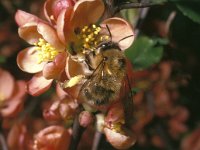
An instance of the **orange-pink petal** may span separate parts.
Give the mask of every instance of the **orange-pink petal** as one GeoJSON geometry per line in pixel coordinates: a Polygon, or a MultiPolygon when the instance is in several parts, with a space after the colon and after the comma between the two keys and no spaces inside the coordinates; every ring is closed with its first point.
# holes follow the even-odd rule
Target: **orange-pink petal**
{"type": "Polygon", "coordinates": [[[4,117],[13,117],[15,116],[22,110],[23,106],[23,101],[21,101],[16,99],[14,100],[7,101],[3,108],[0,110],[1,115],[4,117]]]}
{"type": "Polygon", "coordinates": [[[83,25],[88,25],[94,23],[96,23],[102,15],[104,11],[104,4],[102,0],[80,0],[75,4],[74,9],[74,11],[72,13],[71,21],[74,28],[81,27],[85,26],[83,25]]]}
{"type": "Polygon", "coordinates": [[[74,4],[73,0],[47,0],[44,5],[44,13],[46,17],[50,22],[55,23],[55,22],[57,19],[57,18],[62,10],[65,9],[66,9],[73,6],[74,4]]]}
{"type": "Polygon", "coordinates": [[[28,48],[27,48],[19,52],[17,56],[17,63],[20,69],[26,72],[31,73],[36,73],[42,71],[43,68],[45,63],[44,62],[39,64],[38,62],[38,58],[36,57],[38,57],[37,50],[36,51],[35,47],[30,47],[28,48]]]}
{"type": "Polygon", "coordinates": [[[42,20],[40,19],[36,16],[21,10],[17,10],[16,14],[15,15],[15,20],[19,27],[20,26],[25,25],[26,23],[33,22],[37,22],[42,20]]]}
{"type": "MultiPolygon", "coordinates": [[[[132,28],[130,24],[125,20],[121,18],[115,17],[114,18],[110,18],[105,20],[101,23],[101,26],[107,30],[106,25],[107,25],[111,33],[112,41],[118,44],[122,51],[123,50],[124,50],[131,46],[131,45],[134,40],[134,33],[132,28]],[[132,37],[129,37],[130,36],[132,37]]],[[[107,33],[108,35],[108,31],[106,31],[107,33]]]]}
{"type": "Polygon", "coordinates": [[[14,94],[13,94],[11,99],[16,99],[23,100],[25,97],[27,93],[26,92],[26,82],[22,80],[18,80],[17,82],[16,80],[16,85],[15,89],[14,94]]]}
{"type": "Polygon", "coordinates": [[[18,31],[19,36],[23,39],[30,44],[34,44],[34,43],[38,42],[39,38],[42,38],[41,34],[38,33],[37,28],[37,23],[35,22],[30,22],[28,23],[27,23],[19,28],[18,31]]]}
{"type": "Polygon", "coordinates": [[[127,149],[131,147],[131,146],[135,144],[136,140],[136,138],[134,134],[129,130],[127,129],[123,130],[123,133],[117,132],[114,130],[110,129],[106,127],[105,126],[104,131],[106,138],[111,145],[117,149],[127,149]]]}
{"type": "Polygon", "coordinates": [[[65,69],[66,59],[66,52],[65,52],[58,54],[55,58],[53,62],[50,62],[46,64],[45,65],[43,69],[43,76],[47,79],[59,79],[59,78],[61,74],[65,69]]]}
{"type": "Polygon", "coordinates": [[[61,87],[58,83],[56,86],[56,93],[59,98],[62,99],[68,95],[61,87]]]}
{"type": "Polygon", "coordinates": [[[5,100],[9,98],[13,93],[14,87],[15,85],[13,76],[7,71],[4,70],[0,68],[0,96],[5,100]]]}
{"type": "Polygon", "coordinates": [[[27,89],[28,93],[32,95],[32,96],[36,96],[40,95],[49,89],[53,80],[48,80],[42,76],[42,71],[41,73],[35,74],[32,78],[27,84],[27,89]]]}
{"type": "Polygon", "coordinates": [[[25,81],[17,81],[15,85],[15,89],[14,93],[10,98],[5,101],[4,105],[1,110],[1,115],[5,117],[13,117],[15,116],[23,109],[25,96],[26,92],[25,85],[26,85],[25,81]]]}
{"type": "Polygon", "coordinates": [[[55,29],[49,25],[45,23],[40,22],[39,24],[38,22],[37,28],[38,32],[42,35],[43,39],[44,39],[55,48],[59,50],[64,50],[65,48],[65,47],[61,42],[59,39],[55,29]]]}
{"type": "Polygon", "coordinates": [[[70,35],[72,30],[72,26],[70,24],[70,20],[71,14],[73,10],[72,8],[67,8],[69,9],[65,9],[61,11],[58,17],[57,22],[57,33],[60,39],[63,43],[63,44],[67,44],[65,43],[68,42],[72,37],[70,35]]]}
{"type": "Polygon", "coordinates": [[[77,75],[83,75],[87,73],[88,70],[89,72],[88,68],[84,65],[85,64],[79,63],[75,61],[70,57],[67,57],[66,65],[65,70],[66,74],[69,79],[72,77],[76,76],[77,75]]]}
{"type": "Polygon", "coordinates": [[[40,131],[35,137],[35,146],[37,149],[44,150],[64,150],[68,149],[70,142],[70,131],[65,129],[65,128],[60,126],[52,125],[40,131]]]}

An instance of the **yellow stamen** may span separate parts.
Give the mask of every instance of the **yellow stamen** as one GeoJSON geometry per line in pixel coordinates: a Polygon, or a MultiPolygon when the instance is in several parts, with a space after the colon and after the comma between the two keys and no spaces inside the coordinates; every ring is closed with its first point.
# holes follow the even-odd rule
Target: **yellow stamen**
{"type": "MultiPolygon", "coordinates": [[[[94,24],[88,26],[84,26],[80,31],[80,34],[78,36],[79,39],[82,44],[81,44],[83,48],[84,50],[85,48],[84,52],[89,51],[90,51],[94,50],[97,45],[101,43],[101,42],[109,39],[109,36],[105,35],[100,35],[101,27],[98,26],[94,24]]],[[[83,50],[82,51],[83,53],[83,50]]]]}
{"type": "Polygon", "coordinates": [[[39,64],[43,62],[46,62],[53,61],[56,56],[58,55],[59,51],[52,46],[50,45],[52,44],[47,43],[44,39],[40,38],[38,42],[33,44],[37,47],[35,48],[38,52],[38,62],[39,64]]]}
{"type": "Polygon", "coordinates": [[[85,54],[90,53],[90,52],[95,50],[99,44],[103,42],[111,40],[109,39],[111,38],[107,35],[102,35],[100,31],[101,31],[101,27],[94,24],[92,24],[88,26],[85,26],[81,29],[77,28],[76,30],[80,31],[76,33],[78,40],[76,45],[74,46],[76,50],[76,52],[80,52],[85,54]]]}
{"type": "Polygon", "coordinates": [[[112,124],[111,127],[112,130],[119,133],[123,133],[122,126],[125,122],[123,119],[118,122],[112,124]]]}

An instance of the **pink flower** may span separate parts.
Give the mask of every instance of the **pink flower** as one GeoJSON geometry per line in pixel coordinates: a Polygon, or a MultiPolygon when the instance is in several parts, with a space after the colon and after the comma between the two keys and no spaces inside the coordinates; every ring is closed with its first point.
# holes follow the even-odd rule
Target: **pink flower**
{"type": "Polygon", "coordinates": [[[191,133],[184,138],[181,143],[181,149],[184,150],[199,150],[200,148],[200,129],[198,128],[196,129],[191,133]]]}
{"type": "Polygon", "coordinates": [[[13,117],[17,115],[23,108],[26,93],[25,86],[25,82],[23,81],[15,81],[12,75],[8,72],[0,68],[0,115],[4,117],[13,117]]]}
{"type": "Polygon", "coordinates": [[[76,100],[75,100],[71,97],[68,95],[67,95],[61,99],[58,99],[51,104],[51,106],[43,111],[43,116],[44,114],[45,119],[50,120],[59,120],[57,121],[61,120],[65,122],[70,121],[71,121],[72,118],[73,120],[77,107],[78,109],[78,104],[76,100]]]}
{"type": "Polygon", "coordinates": [[[23,121],[19,121],[21,122],[15,122],[15,124],[14,124],[9,132],[7,139],[8,145],[10,150],[32,150],[33,143],[32,139],[31,135],[32,136],[31,132],[29,131],[25,122],[23,121]]]}
{"type": "Polygon", "coordinates": [[[134,134],[130,130],[126,129],[125,128],[120,130],[121,131],[116,131],[116,130],[105,127],[104,129],[104,133],[106,137],[106,138],[111,145],[117,149],[127,149],[131,147],[131,146],[135,144],[136,140],[136,138],[134,134]]]}
{"type": "Polygon", "coordinates": [[[44,5],[44,13],[48,21],[52,23],[52,24],[56,24],[58,17],[61,11],[63,11],[65,9],[69,9],[74,6],[74,5],[76,1],[77,0],[47,0],[44,5]]]}
{"type": "MultiPolygon", "coordinates": [[[[81,58],[82,53],[83,49],[92,49],[96,47],[101,42],[105,42],[106,39],[111,38],[112,42],[117,43],[122,50],[127,49],[132,43],[134,39],[134,34],[131,26],[128,22],[121,18],[116,17],[107,19],[102,21],[100,19],[103,14],[105,8],[104,4],[102,0],[78,0],[73,7],[68,7],[60,12],[57,18],[57,32],[61,41],[68,44],[69,51],[73,56],[81,58]],[[123,40],[122,39],[129,36],[132,36],[123,40]],[[110,37],[108,29],[111,33],[111,37],[110,37]],[[100,24],[96,23],[100,20],[100,24]],[[76,53],[75,55],[72,53],[76,53]]],[[[74,61],[73,57],[67,58],[66,73],[69,78],[79,74],[85,74],[87,70],[86,71],[84,67],[81,63],[74,61]]]]}
{"type": "Polygon", "coordinates": [[[20,69],[26,72],[31,73],[36,73],[34,77],[28,82],[28,88],[27,88],[29,93],[34,96],[39,95],[48,89],[52,83],[53,79],[59,79],[65,67],[66,57],[65,46],[60,41],[56,32],[55,28],[46,22],[33,15],[20,10],[18,10],[15,16],[17,22],[19,26],[19,36],[33,46],[20,51],[17,57],[17,63],[20,69]]]}
{"type": "Polygon", "coordinates": [[[51,126],[46,128],[40,131],[35,137],[34,146],[34,150],[64,150],[68,149],[70,141],[70,135],[71,135],[70,131],[65,129],[66,128],[59,126],[53,125],[51,126]]]}

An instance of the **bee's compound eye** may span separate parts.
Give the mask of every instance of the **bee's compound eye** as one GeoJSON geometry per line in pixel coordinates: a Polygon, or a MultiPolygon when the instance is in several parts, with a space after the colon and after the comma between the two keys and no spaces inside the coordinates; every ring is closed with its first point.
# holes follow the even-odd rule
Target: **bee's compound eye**
{"type": "Polygon", "coordinates": [[[118,59],[119,66],[124,67],[126,63],[126,60],[123,58],[119,58],[121,59],[118,59]]]}
{"type": "Polygon", "coordinates": [[[107,46],[104,44],[103,43],[102,48],[105,48],[107,46]]]}
{"type": "Polygon", "coordinates": [[[84,93],[88,93],[89,92],[88,89],[84,89],[84,93]]]}

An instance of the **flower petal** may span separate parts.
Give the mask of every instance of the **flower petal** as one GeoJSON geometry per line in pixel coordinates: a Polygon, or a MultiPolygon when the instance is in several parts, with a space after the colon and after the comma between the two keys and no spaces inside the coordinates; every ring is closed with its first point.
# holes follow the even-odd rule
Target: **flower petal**
{"type": "Polygon", "coordinates": [[[89,71],[84,64],[80,63],[77,62],[72,59],[71,57],[67,57],[67,60],[65,70],[68,78],[70,79],[72,77],[79,75],[83,75],[87,74],[87,71],[89,71]]]}
{"type": "Polygon", "coordinates": [[[68,42],[71,37],[70,35],[71,33],[71,29],[70,20],[71,14],[73,9],[71,8],[66,9],[62,10],[58,17],[57,22],[57,32],[60,39],[65,45],[66,43],[67,42],[68,42]]]}
{"type": "Polygon", "coordinates": [[[135,145],[136,139],[136,138],[131,131],[127,130],[129,129],[123,130],[123,133],[119,133],[113,130],[106,127],[105,126],[104,131],[105,135],[108,141],[111,145],[117,149],[126,149],[130,148],[134,143],[135,145]]]}
{"type": "Polygon", "coordinates": [[[26,23],[33,22],[43,21],[36,16],[21,10],[17,10],[17,11],[15,15],[15,20],[19,27],[20,26],[25,25],[26,23]]]}
{"type": "Polygon", "coordinates": [[[21,101],[16,99],[14,100],[8,101],[5,105],[0,111],[1,115],[4,117],[13,117],[17,115],[22,109],[23,107],[23,101],[21,101]]]}
{"type": "Polygon", "coordinates": [[[77,86],[72,86],[74,87],[64,89],[65,92],[69,94],[67,95],[70,95],[72,98],[77,99],[79,95],[79,92],[82,86],[83,85],[75,85],[77,86]]]}
{"type": "Polygon", "coordinates": [[[54,47],[59,50],[64,50],[65,48],[65,46],[61,43],[55,30],[49,25],[45,23],[40,22],[39,24],[38,22],[37,28],[38,32],[42,35],[44,39],[54,47]]]}
{"type": "Polygon", "coordinates": [[[75,4],[74,9],[74,11],[73,11],[71,19],[73,27],[75,28],[79,27],[83,27],[84,25],[88,25],[97,22],[102,15],[104,11],[104,4],[102,0],[80,0],[75,4]]]}
{"type": "Polygon", "coordinates": [[[27,23],[19,28],[18,31],[19,36],[30,44],[32,45],[36,42],[38,42],[39,38],[42,38],[42,36],[38,33],[37,28],[37,23],[33,22],[29,22],[31,23],[27,23]]]}
{"type": "Polygon", "coordinates": [[[13,76],[7,71],[4,70],[0,68],[0,96],[2,96],[3,100],[5,100],[9,98],[13,94],[14,86],[15,85],[13,76]]]}
{"type": "Polygon", "coordinates": [[[20,69],[26,72],[31,73],[36,73],[42,71],[42,70],[44,66],[45,62],[39,64],[37,58],[37,54],[38,56],[36,49],[35,51],[35,47],[31,47],[27,48],[19,52],[17,56],[17,63],[20,69]]]}
{"type": "Polygon", "coordinates": [[[37,96],[43,93],[49,89],[53,80],[49,80],[45,79],[42,75],[42,73],[37,73],[39,74],[35,74],[31,80],[27,83],[27,89],[28,93],[32,95],[33,96],[37,96]]]}
{"type": "MultiPolygon", "coordinates": [[[[125,20],[121,18],[113,17],[115,18],[110,18],[106,20],[104,20],[101,24],[101,26],[105,28],[107,30],[106,25],[107,25],[111,33],[112,41],[118,44],[122,51],[123,50],[124,50],[131,46],[132,43],[134,39],[134,33],[132,28],[130,24],[125,20]],[[130,36],[132,37],[129,37],[130,36]]],[[[107,34],[108,34],[108,30],[107,32],[106,30],[107,34]]]]}
{"type": "Polygon", "coordinates": [[[109,109],[107,114],[105,118],[105,122],[108,123],[116,123],[121,121],[124,117],[124,113],[123,104],[120,102],[118,102],[112,105],[111,106],[109,109]]]}
{"type": "Polygon", "coordinates": [[[4,105],[1,110],[1,115],[5,117],[13,117],[17,115],[23,108],[25,95],[26,93],[25,84],[26,86],[25,81],[17,81],[15,87],[15,91],[11,98],[6,100],[4,105]]]}
{"type": "MultiPolygon", "coordinates": [[[[26,150],[30,149],[31,146],[32,148],[32,130],[30,130],[30,125],[29,127],[27,127],[26,122],[29,122],[26,120],[25,122],[25,119],[21,119],[19,120],[13,122],[15,122],[11,127],[7,136],[7,140],[8,148],[10,150],[26,150]]],[[[33,125],[31,123],[29,124],[33,125]]],[[[31,127],[32,129],[33,127],[31,126],[31,127]]]]}
{"type": "Polygon", "coordinates": [[[65,129],[65,128],[60,126],[52,125],[40,131],[35,137],[35,147],[37,147],[37,149],[52,150],[64,150],[68,149],[70,142],[70,131],[65,129]]]}
{"type": "Polygon", "coordinates": [[[66,53],[64,52],[62,53],[61,53],[56,56],[54,61],[46,64],[45,65],[43,69],[43,76],[47,79],[58,79],[63,71],[64,71],[66,62],[66,53]]]}
{"type": "Polygon", "coordinates": [[[54,21],[58,20],[57,19],[57,18],[62,10],[73,6],[74,4],[75,3],[71,0],[47,0],[44,5],[44,13],[46,17],[50,22],[55,23],[54,21]],[[53,17],[54,20],[50,19],[53,17]]]}
{"type": "Polygon", "coordinates": [[[22,80],[18,80],[17,82],[16,80],[16,84],[14,94],[13,94],[11,99],[16,99],[23,100],[25,98],[26,92],[26,82],[22,80]]]}
{"type": "Polygon", "coordinates": [[[61,99],[67,96],[68,94],[63,90],[59,84],[57,84],[56,87],[56,92],[57,96],[61,99]]]}

